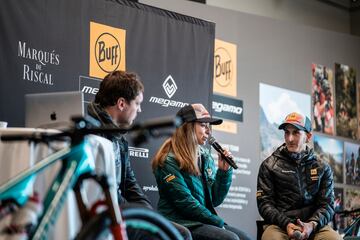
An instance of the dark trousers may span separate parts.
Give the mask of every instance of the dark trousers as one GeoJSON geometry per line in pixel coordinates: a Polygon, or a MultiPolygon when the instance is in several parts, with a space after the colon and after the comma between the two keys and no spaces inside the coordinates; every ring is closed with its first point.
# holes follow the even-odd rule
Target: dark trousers
{"type": "Polygon", "coordinates": [[[210,240],[208,239],[215,240],[250,240],[254,238],[249,237],[246,233],[234,227],[227,225],[224,226],[224,228],[220,228],[216,226],[205,224],[203,224],[203,225],[190,228],[189,229],[191,233],[194,240],[210,240]]]}
{"type": "Polygon", "coordinates": [[[184,226],[174,222],[171,222],[173,225],[179,232],[184,239],[185,240],[192,240],[192,237],[190,232],[189,229],[184,226]]]}

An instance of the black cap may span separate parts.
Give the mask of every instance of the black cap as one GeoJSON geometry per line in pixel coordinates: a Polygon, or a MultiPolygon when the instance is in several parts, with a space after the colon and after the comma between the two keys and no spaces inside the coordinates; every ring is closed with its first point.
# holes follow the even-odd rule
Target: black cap
{"type": "Polygon", "coordinates": [[[223,121],[222,119],[214,118],[212,118],[208,112],[202,104],[192,104],[186,106],[182,108],[177,112],[176,116],[180,117],[184,123],[187,122],[199,122],[208,123],[212,125],[218,125],[222,123],[223,121]]]}

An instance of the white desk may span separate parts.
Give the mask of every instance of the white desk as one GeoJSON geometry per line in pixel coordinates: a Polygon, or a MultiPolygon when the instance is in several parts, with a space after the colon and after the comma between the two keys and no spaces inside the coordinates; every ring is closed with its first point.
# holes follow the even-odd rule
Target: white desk
{"type": "MultiPolygon", "coordinates": [[[[35,148],[34,144],[26,141],[6,142],[0,141],[0,184],[4,183],[8,179],[16,175],[20,172],[33,165],[35,161],[35,148]]],[[[60,131],[56,130],[26,128],[0,128],[0,135],[31,135],[35,133],[57,133],[60,131]]]]}

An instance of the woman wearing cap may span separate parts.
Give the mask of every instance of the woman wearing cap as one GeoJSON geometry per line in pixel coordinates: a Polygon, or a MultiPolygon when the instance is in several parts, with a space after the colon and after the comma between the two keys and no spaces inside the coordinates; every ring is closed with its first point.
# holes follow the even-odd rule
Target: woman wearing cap
{"type": "MultiPolygon", "coordinates": [[[[210,134],[210,125],[217,125],[222,123],[221,119],[211,118],[208,112],[202,104],[193,104],[181,108],[176,115],[182,119],[183,123],[175,132],[172,137],[166,140],[153,159],[152,165],[158,186],[160,197],[158,205],[158,211],[171,220],[188,227],[192,234],[193,239],[249,239],[244,233],[239,230],[224,223],[224,220],[217,215],[214,208],[222,203],[227,194],[231,184],[232,169],[219,155],[218,164],[218,169],[216,170],[213,158],[211,156],[209,150],[202,147],[206,142],[210,134]]],[[[230,156],[230,152],[225,151],[225,156],[230,156]]]]}

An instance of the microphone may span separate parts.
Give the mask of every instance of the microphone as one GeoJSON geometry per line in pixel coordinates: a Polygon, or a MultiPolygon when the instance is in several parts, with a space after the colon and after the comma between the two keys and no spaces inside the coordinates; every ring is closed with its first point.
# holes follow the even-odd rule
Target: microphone
{"type": "Polygon", "coordinates": [[[217,143],[215,138],[212,135],[208,140],[209,144],[219,153],[220,153],[222,157],[229,165],[235,169],[237,169],[238,168],[235,162],[232,157],[228,157],[224,155],[224,149],[217,143]]]}
{"type": "Polygon", "coordinates": [[[298,230],[296,230],[293,232],[293,236],[295,240],[300,240],[302,236],[301,237],[302,233],[298,230]]]}

